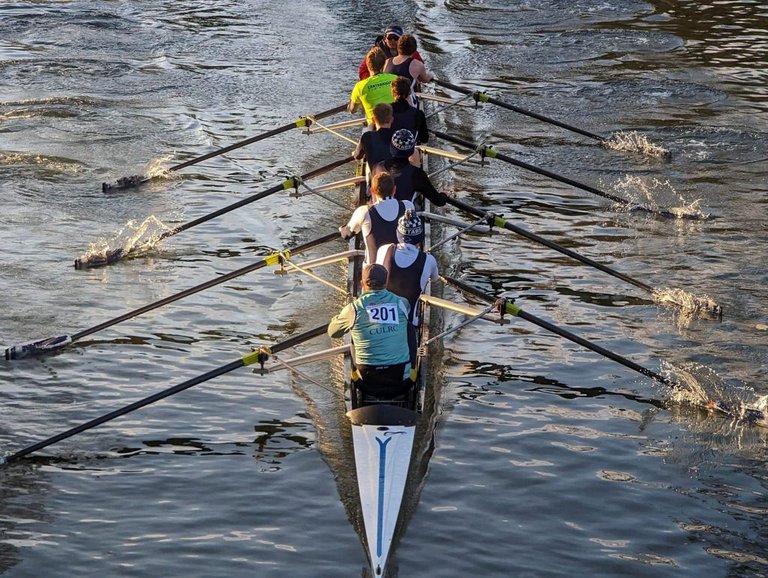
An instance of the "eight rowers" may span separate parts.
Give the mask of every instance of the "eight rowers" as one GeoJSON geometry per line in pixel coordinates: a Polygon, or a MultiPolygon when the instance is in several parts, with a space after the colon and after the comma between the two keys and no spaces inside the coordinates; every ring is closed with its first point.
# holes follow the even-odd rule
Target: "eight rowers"
{"type": "Polygon", "coordinates": [[[362,231],[366,254],[364,262],[367,264],[375,261],[379,246],[397,242],[397,222],[407,209],[414,209],[413,203],[409,201],[400,201],[394,198],[396,191],[394,180],[388,172],[380,172],[373,177],[371,185],[371,191],[375,201],[373,205],[364,205],[356,208],[347,225],[338,228],[342,238],[347,238],[362,231]]]}
{"type": "Polygon", "coordinates": [[[448,201],[448,195],[437,191],[424,170],[410,163],[409,158],[414,154],[416,141],[415,136],[406,129],[400,129],[393,134],[390,151],[393,158],[378,164],[374,167],[374,174],[381,172],[386,172],[390,173],[395,182],[396,187],[395,198],[414,202],[419,192],[437,206],[444,206],[448,201]]]}
{"type": "Polygon", "coordinates": [[[364,131],[353,154],[354,158],[359,160],[365,157],[369,171],[378,163],[391,158],[390,145],[393,132],[392,126],[393,120],[393,110],[392,105],[385,103],[380,103],[373,107],[373,117],[375,130],[364,131]]]}
{"type": "Polygon", "coordinates": [[[363,268],[362,282],[363,294],[345,307],[330,321],[327,332],[330,337],[339,338],[347,332],[351,332],[353,361],[360,378],[355,385],[366,394],[387,399],[403,395],[413,385],[407,337],[409,306],[406,300],[386,289],[388,274],[383,265],[371,264],[363,268]]]}
{"type": "Polygon", "coordinates": [[[373,107],[379,103],[390,103],[394,100],[391,89],[391,81],[395,79],[396,75],[382,72],[385,61],[385,56],[381,49],[374,47],[366,54],[366,63],[371,74],[368,78],[357,82],[352,91],[348,108],[349,112],[353,113],[357,111],[362,104],[369,125],[373,125],[373,107]]]}

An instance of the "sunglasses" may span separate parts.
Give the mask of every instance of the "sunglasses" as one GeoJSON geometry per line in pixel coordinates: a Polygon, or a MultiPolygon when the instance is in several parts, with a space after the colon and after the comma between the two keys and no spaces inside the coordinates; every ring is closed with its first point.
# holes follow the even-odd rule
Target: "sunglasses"
{"type": "Polygon", "coordinates": [[[394,35],[387,35],[385,39],[391,41],[395,41],[399,40],[399,37],[394,35]]]}

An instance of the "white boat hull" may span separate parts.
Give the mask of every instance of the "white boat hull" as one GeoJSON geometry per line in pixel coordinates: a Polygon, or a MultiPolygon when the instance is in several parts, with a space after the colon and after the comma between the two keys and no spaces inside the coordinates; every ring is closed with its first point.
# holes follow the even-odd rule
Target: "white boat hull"
{"type": "Polygon", "coordinates": [[[351,421],[357,477],[372,573],[376,578],[384,576],[406,486],[418,413],[408,409],[382,404],[366,406],[349,411],[347,415],[351,421]]]}

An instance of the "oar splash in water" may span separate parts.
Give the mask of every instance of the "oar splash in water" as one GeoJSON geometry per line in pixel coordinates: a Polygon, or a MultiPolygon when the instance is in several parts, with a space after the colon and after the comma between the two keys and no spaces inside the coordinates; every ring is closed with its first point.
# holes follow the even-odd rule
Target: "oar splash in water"
{"type": "Polygon", "coordinates": [[[150,216],[138,225],[134,221],[130,221],[110,240],[101,240],[91,244],[88,250],[74,261],[75,269],[82,269],[102,266],[116,261],[130,253],[146,252],[154,247],[165,232],[173,230],[154,216],[150,216]]]}
{"type": "Polygon", "coordinates": [[[693,294],[678,288],[664,288],[658,289],[654,288],[652,294],[654,301],[662,305],[668,305],[676,308],[680,311],[677,322],[679,327],[686,327],[689,321],[695,318],[722,319],[723,309],[716,301],[706,294],[698,295],[693,294]]]}
{"type": "Polygon", "coordinates": [[[614,189],[629,199],[631,203],[624,207],[628,210],[642,210],[681,220],[706,220],[711,216],[700,209],[700,199],[689,201],[674,189],[668,181],[663,182],[657,179],[647,180],[634,176],[627,176],[613,185],[614,189]],[[674,199],[665,208],[658,199],[667,198],[674,199]],[[674,203],[680,203],[675,206],[670,206],[674,203]]]}
{"type": "Polygon", "coordinates": [[[662,147],[651,142],[646,136],[641,134],[636,131],[621,131],[611,135],[609,139],[602,141],[603,146],[609,149],[619,151],[637,152],[645,156],[667,160],[671,158],[670,151],[662,147]]]}
{"type": "Polygon", "coordinates": [[[768,428],[768,395],[758,396],[754,399],[749,401],[744,398],[749,395],[745,390],[724,387],[720,378],[709,368],[694,364],[689,366],[685,369],[665,362],[662,372],[678,384],[668,391],[668,400],[670,404],[685,405],[703,409],[711,412],[728,416],[735,421],[758,426],[768,428]],[[695,377],[694,372],[700,377],[695,377]]]}
{"type": "Polygon", "coordinates": [[[173,158],[170,154],[152,161],[147,166],[144,173],[125,177],[121,177],[110,183],[106,182],[102,183],[102,192],[111,192],[123,189],[136,187],[152,179],[162,177],[169,177],[173,174],[167,164],[173,158]]]}

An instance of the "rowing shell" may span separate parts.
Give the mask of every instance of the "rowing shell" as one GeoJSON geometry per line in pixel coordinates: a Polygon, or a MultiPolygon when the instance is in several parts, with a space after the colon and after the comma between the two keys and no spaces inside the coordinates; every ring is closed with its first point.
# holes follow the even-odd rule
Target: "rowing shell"
{"type": "Polygon", "coordinates": [[[384,576],[406,486],[418,415],[415,411],[386,404],[366,406],[349,411],[347,415],[351,424],[357,477],[372,573],[376,577],[384,576]]]}

